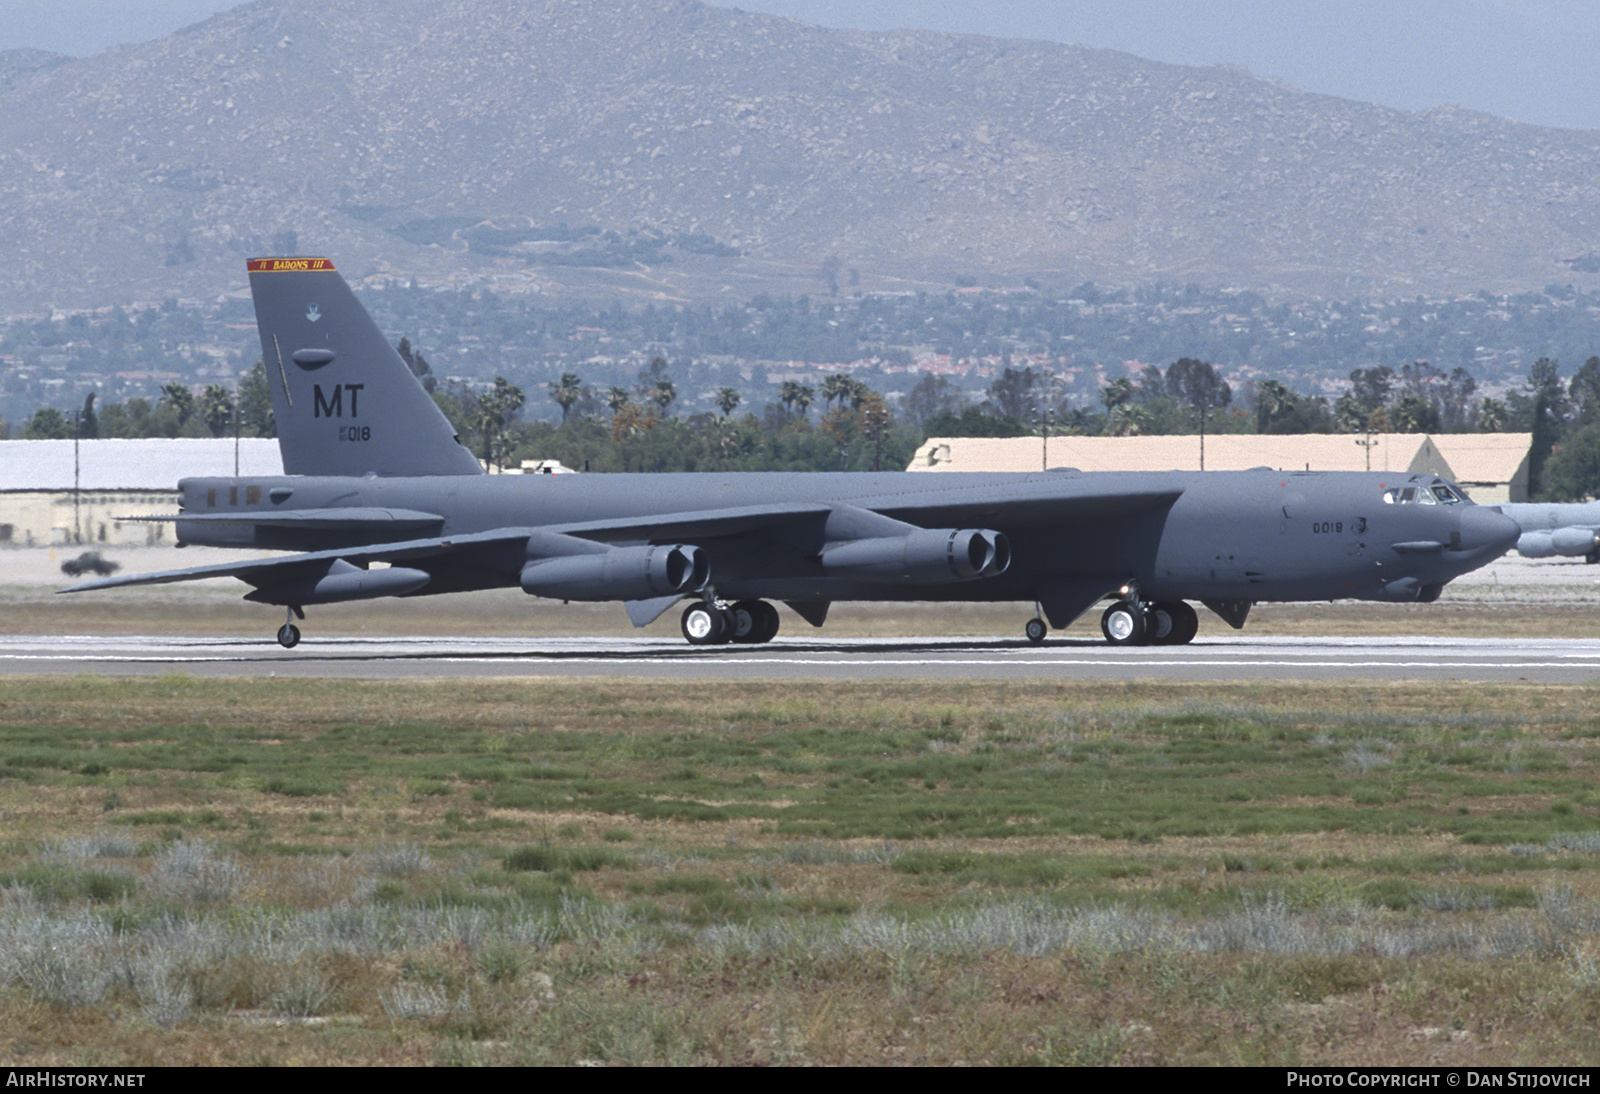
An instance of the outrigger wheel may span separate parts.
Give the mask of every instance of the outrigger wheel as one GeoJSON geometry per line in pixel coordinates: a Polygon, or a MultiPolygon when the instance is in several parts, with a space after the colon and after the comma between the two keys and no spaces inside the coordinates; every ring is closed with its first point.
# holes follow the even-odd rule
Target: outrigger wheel
{"type": "Polygon", "coordinates": [[[294,625],[293,621],[297,614],[300,619],[305,619],[303,610],[296,606],[290,604],[286,609],[286,620],[283,626],[277,631],[276,638],[280,645],[287,649],[293,649],[300,641],[302,636],[299,628],[294,625]]]}

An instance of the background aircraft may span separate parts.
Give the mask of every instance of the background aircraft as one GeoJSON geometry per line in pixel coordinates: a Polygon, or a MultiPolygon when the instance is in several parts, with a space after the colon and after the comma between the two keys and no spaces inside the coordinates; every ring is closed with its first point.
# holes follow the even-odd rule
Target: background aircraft
{"type": "Polygon", "coordinates": [[[1580,503],[1514,503],[1493,507],[1515,521],[1521,531],[1516,543],[1517,552],[1525,557],[1538,559],[1558,556],[1583,558],[1590,563],[1600,562],[1600,502],[1580,503]]]}
{"type": "Polygon", "coordinates": [[[327,259],[268,257],[247,264],[287,476],[261,479],[183,479],[175,527],[180,545],[246,546],[297,552],[275,558],[95,580],[65,592],[232,576],[254,587],[245,598],[288,609],[277,640],[292,648],[306,605],[517,586],[530,594],[566,600],[622,600],[634,624],[643,626],[687,597],[681,631],[693,644],[769,641],[778,629],[777,599],[819,627],[834,600],[1035,601],[1039,610],[1025,631],[1036,642],[1110,595],[1101,630],[1112,644],[1185,643],[1196,635],[1196,599],[1239,628],[1254,602],[1335,599],[1432,601],[1448,581],[1501,555],[1520,533],[1513,520],[1470,502],[1452,485],[1433,476],[1298,472],[954,474],[925,477],[906,473],[487,476],[327,259]]]}

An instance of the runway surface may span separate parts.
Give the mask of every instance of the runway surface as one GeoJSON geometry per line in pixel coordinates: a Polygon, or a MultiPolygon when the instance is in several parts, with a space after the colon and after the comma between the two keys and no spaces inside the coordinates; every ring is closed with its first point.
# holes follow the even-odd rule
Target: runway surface
{"type": "Polygon", "coordinates": [[[719,681],[778,679],[899,680],[1008,679],[1216,681],[1263,680],[1333,680],[1600,683],[1600,639],[1456,639],[1428,637],[1294,638],[1204,637],[1184,647],[1113,648],[1095,640],[1055,640],[1038,647],[1011,639],[780,639],[764,647],[689,647],[678,638],[606,638],[315,637],[290,652],[266,637],[72,636],[0,636],[0,675],[42,674],[144,675],[177,672],[200,676],[381,679],[489,677],[566,678],[594,676],[719,681]]]}

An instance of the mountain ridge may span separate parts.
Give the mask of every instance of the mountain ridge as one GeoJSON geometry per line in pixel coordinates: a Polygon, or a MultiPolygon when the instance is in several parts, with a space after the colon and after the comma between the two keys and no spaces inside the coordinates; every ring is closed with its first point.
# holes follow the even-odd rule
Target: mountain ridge
{"type": "Polygon", "coordinates": [[[308,0],[256,0],[161,39],[78,59],[0,57],[0,248],[0,313],[239,291],[242,258],[284,248],[328,254],[354,277],[395,276],[534,292],[684,299],[835,288],[948,288],[954,283],[1193,281],[1287,295],[1352,296],[1506,290],[1593,279],[1567,261],[1600,248],[1600,132],[1543,129],[1449,106],[1413,113],[1310,94],[1225,66],[1192,69],[1074,45],[934,33],[836,31],[686,0],[354,0],[328,11],[308,0]],[[589,267],[549,262],[556,227],[666,239],[643,259],[589,267]]]}

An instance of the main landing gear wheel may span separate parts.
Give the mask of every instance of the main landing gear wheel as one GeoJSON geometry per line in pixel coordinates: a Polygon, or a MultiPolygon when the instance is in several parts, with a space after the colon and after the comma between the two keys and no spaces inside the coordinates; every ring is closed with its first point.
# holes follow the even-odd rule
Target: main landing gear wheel
{"type": "Polygon", "coordinates": [[[1149,620],[1152,626],[1147,629],[1148,640],[1151,644],[1168,645],[1183,645],[1193,640],[1198,630],[1198,616],[1194,609],[1184,601],[1155,603],[1149,610],[1149,620]]]}
{"type": "Polygon", "coordinates": [[[734,604],[725,614],[730,626],[730,640],[735,643],[748,644],[758,644],[770,641],[777,633],[780,621],[777,609],[768,602],[757,600],[744,600],[734,604]]]}
{"type": "Polygon", "coordinates": [[[695,603],[686,608],[681,618],[681,629],[684,637],[691,645],[712,645],[727,642],[730,636],[728,620],[722,611],[702,603],[695,603]]]}
{"type": "Polygon", "coordinates": [[[1146,634],[1145,613],[1127,601],[1118,601],[1105,610],[1101,622],[1103,635],[1111,645],[1138,645],[1144,642],[1146,634]]]}
{"type": "Polygon", "coordinates": [[[287,649],[293,649],[301,641],[301,632],[296,626],[290,623],[285,623],[278,631],[276,637],[280,645],[287,649]]]}
{"type": "Polygon", "coordinates": [[[1043,619],[1035,617],[1026,623],[1025,632],[1028,641],[1034,645],[1038,645],[1044,642],[1049,631],[1049,627],[1043,619]]]}

